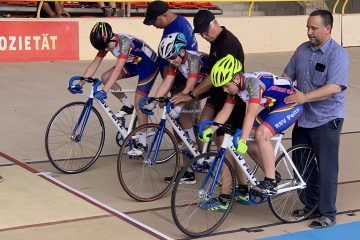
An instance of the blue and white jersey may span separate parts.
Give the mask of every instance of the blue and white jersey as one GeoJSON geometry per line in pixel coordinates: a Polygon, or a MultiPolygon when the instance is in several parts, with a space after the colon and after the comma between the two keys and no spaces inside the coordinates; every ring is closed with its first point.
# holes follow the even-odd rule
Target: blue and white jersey
{"type": "Polygon", "coordinates": [[[239,91],[238,94],[241,99],[246,102],[253,103],[258,103],[265,107],[272,107],[277,100],[283,102],[284,98],[293,93],[293,89],[294,85],[292,81],[275,75],[269,72],[253,72],[251,73],[244,73],[244,80],[245,88],[243,91],[239,91]]]}
{"type": "MultiPolygon", "coordinates": [[[[136,64],[142,61],[149,61],[156,62],[157,58],[156,52],[148,46],[145,42],[130,35],[126,34],[116,34],[115,36],[116,40],[116,44],[115,48],[111,50],[111,52],[115,58],[120,59],[126,59],[126,62],[129,63],[136,64]]],[[[104,58],[108,51],[99,51],[97,56],[104,58]]]]}

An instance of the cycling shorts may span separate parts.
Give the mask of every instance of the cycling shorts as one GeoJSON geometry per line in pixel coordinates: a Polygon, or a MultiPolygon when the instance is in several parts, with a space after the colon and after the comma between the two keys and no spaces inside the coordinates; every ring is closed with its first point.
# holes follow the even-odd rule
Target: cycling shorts
{"type": "Polygon", "coordinates": [[[146,61],[144,58],[142,61],[137,64],[127,63],[125,65],[123,69],[123,78],[127,78],[135,76],[139,76],[136,91],[136,93],[141,95],[144,96],[148,96],[159,72],[159,68],[157,64],[151,61],[146,61]]]}
{"type": "Polygon", "coordinates": [[[253,129],[255,129],[262,124],[266,126],[274,135],[285,131],[288,128],[298,119],[301,114],[303,110],[303,105],[299,105],[294,107],[289,106],[283,101],[276,102],[274,106],[268,108],[264,108],[256,117],[254,122],[253,129]]]}

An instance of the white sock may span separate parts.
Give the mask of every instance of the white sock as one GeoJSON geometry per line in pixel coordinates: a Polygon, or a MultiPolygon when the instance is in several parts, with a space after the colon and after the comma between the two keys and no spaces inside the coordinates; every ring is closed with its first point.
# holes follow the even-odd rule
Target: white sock
{"type": "Polygon", "coordinates": [[[139,143],[141,143],[145,148],[147,144],[146,141],[146,132],[139,132],[139,143]]]}
{"type": "Polygon", "coordinates": [[[196,139],[193,128],[189,128],[191,129],[184,129],[184,132],[185,130],[188,134],[190,138],[193,142],[196,142],[196,139]]]}
{"type": "Polygon", "coordinates": [[[122,101],[123,105],[127,105],[126,106],[131,108],[132,106],[132,105],[129,99],[125,96],[125,97],[121,99],[121,103],[122,101]]]}

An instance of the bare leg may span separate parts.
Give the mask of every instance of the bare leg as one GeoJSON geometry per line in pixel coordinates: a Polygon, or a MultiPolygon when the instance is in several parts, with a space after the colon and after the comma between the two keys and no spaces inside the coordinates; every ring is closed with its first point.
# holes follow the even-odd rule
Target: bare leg
{"type": "Polygon", "coordinates": [[[144,96],[137,93],[135,95],[134,105],[135,104],[136,111],[138,119],[138,126],[144,125],[144,124],[148,123],[148,116],[142,113],[139,108],[139,102],[144,96]]]}
{"type": "Polygon", "coordinates": [[[126,16],[129,17],[131,16],[131,3],[129,2],[127,3],[126,4],[126,9],[127,7],[126,12],[126,16]]]}
{"type": "MultiPolygon", "coordinates": [[[[227,194],[229,194],[231,190],[231,182],[229,181],[230,177],[230,171],[224,164],[221,173],[221,177],[223,185],[222,186],[222,193],[227,194]]],[[[235,169],[238,182],[241,185],[247,185],[247,181],[246,177],[239,167],[235,163],[235,161],[229,152],[230,151],[226,151],[226,157],[234,168],[235,169]]],[[[218,148],[219,149],[223,140],[224,136],[216,136],[215,141],[216,144],[218,148]]]]}
{"type": "Polygon", "coordinates": [[[273,135],[271,131],[266,127],[264,125],[260,125],[257,129],[255,133],[256,135],[255,137],[256,141],[262,161],[263,168],[265,175],[265,177],[273,179],[275,179],[275,159],[274,150],[270,140],[273,135]]]}

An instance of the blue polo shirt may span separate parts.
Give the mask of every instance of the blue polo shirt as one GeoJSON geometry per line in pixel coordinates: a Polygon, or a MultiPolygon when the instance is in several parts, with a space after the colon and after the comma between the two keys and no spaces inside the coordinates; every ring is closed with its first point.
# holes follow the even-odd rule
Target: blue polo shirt
{"type": "Polygon", "coordinates": [[[193,35],[193,30],[191,25],[185,18],[181,16],[177,16],[175,20],[166,27],[163,32],[162,39],[167,35],[172,33],[179,32],[183,33],[184,34],[187,41],[187,45],[186,48],[187,50],[198,51],[198,45],[194,33],[193,35]]]}
{"type": "Polygon", "coordinates": [[[297,87],[301,92],[306,93],[313,91],[327,84],[336,84],[341,86],[342,91],[325,100],[307,103],[304,104],[304,109],[302,114],[298,120],[298,127],[311,128],[317,127],[337,118],[344,118],[345,112],[345,91],[347,87],[347,83],[349,70],[349,58],[346,52],[337,42],[330,38],[321,48],[317,49],[313,48],[310,42],[305,42],[298,47],[289,62],[284,71],[292,80],[297,81],[297,87]]]}

